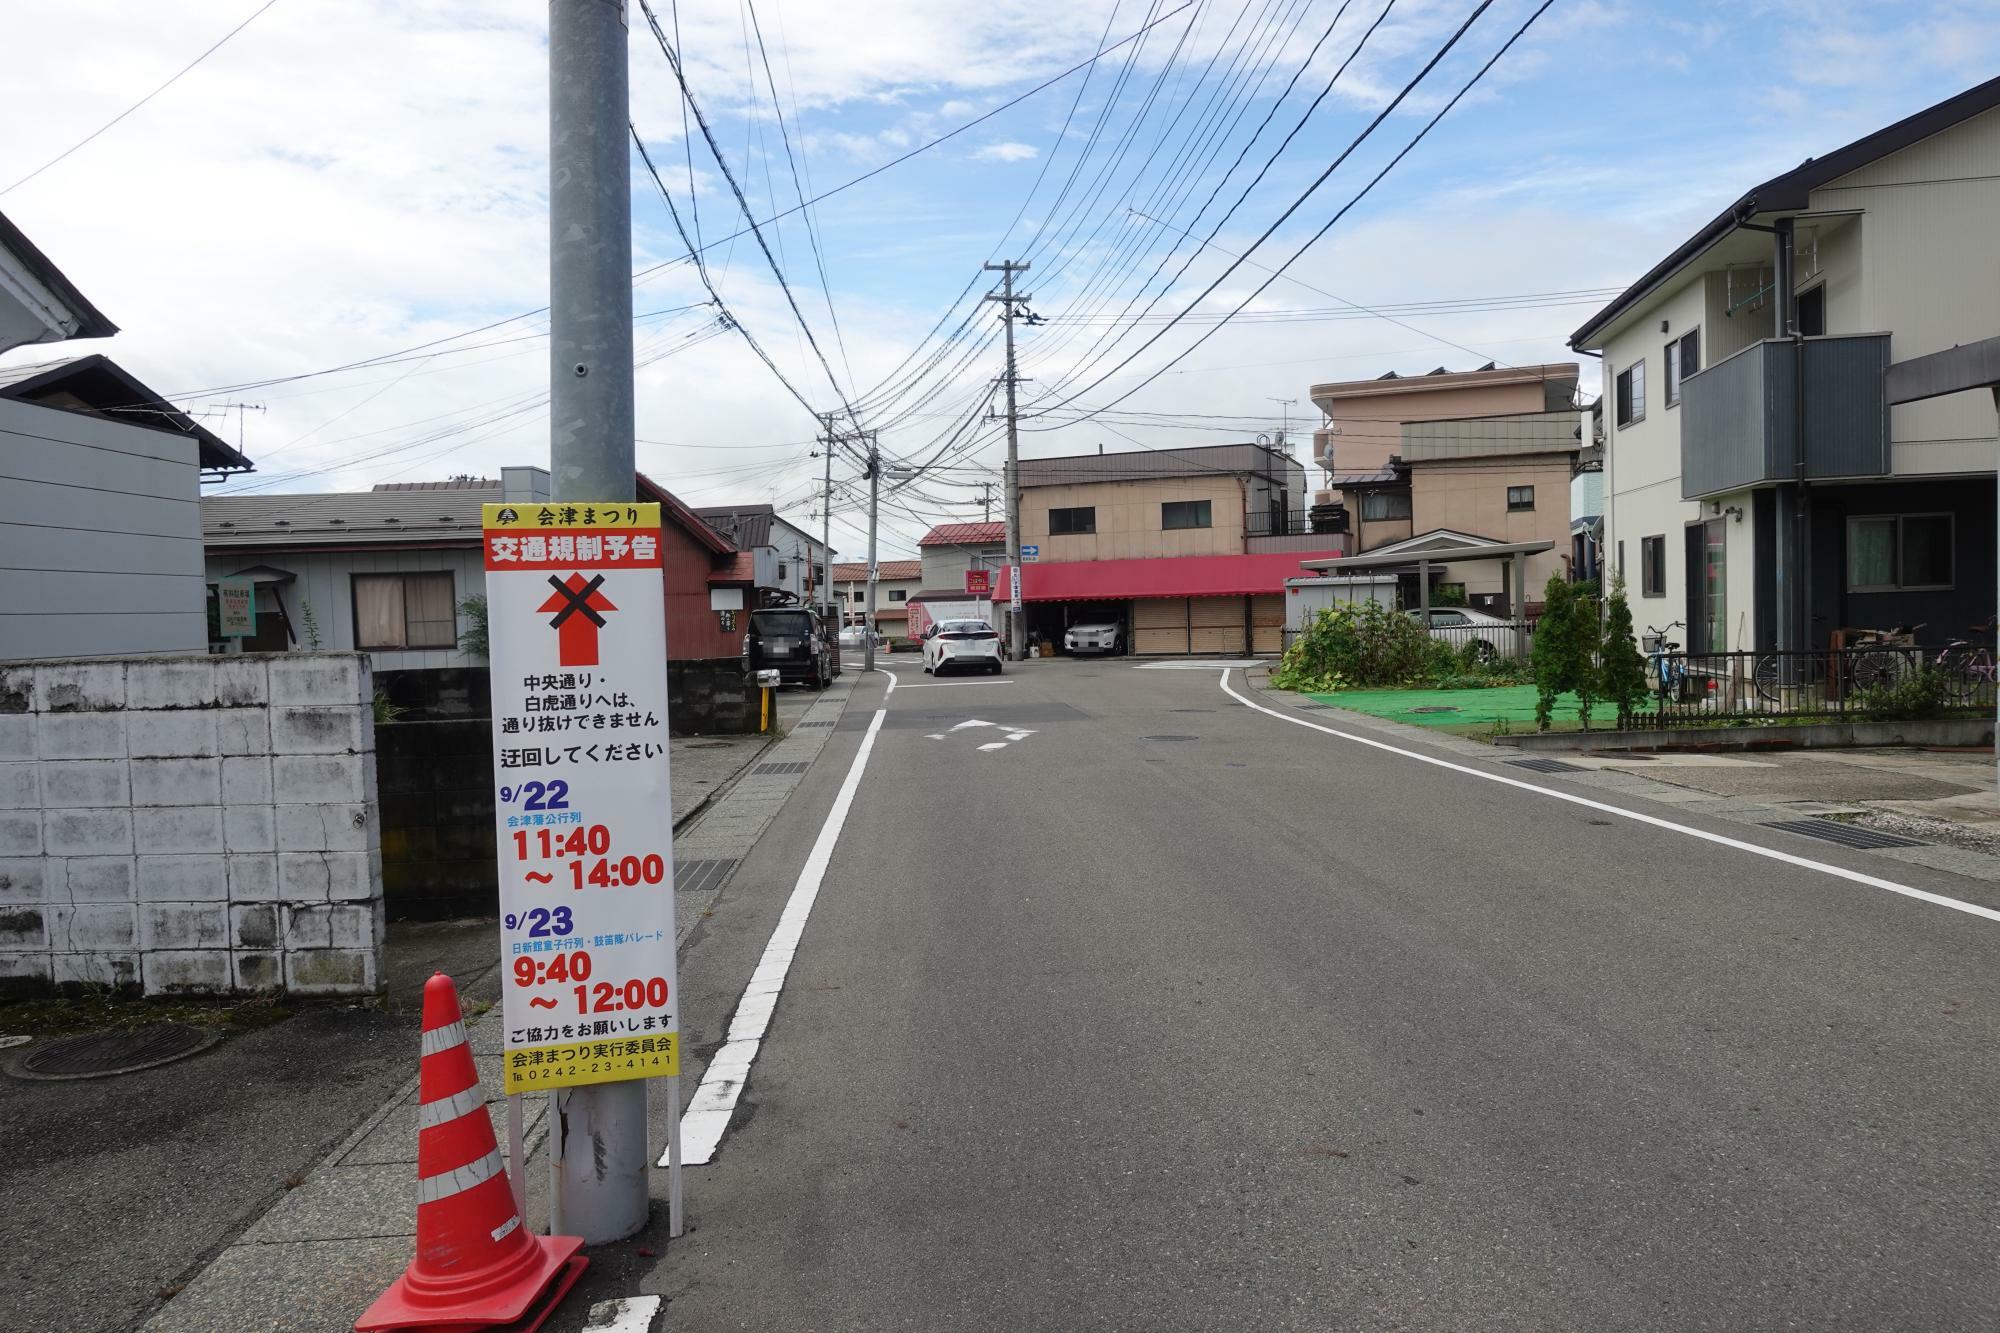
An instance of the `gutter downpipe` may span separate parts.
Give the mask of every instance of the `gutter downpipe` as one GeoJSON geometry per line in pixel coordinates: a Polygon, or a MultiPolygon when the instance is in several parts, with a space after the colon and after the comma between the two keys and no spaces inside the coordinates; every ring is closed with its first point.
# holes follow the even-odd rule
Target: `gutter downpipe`
{"type": "Polygon", "coordinates": [[[1791,341],[1793,368],[1793,412],[1792,437],[1795,514],[1794,518],[1796,622],[1794,628],[1796,651],[1811,651],[1810,576],[1810,510],[1804,416],[1806,401],[1804,382],[1805,363],[1804,340],[1798,326],[1794,285],[1794,220],[1786,218],[1777,220],[1774,230],[1774,282],[1778,298],[1774,314],[1777,336],[1791,341]]]}

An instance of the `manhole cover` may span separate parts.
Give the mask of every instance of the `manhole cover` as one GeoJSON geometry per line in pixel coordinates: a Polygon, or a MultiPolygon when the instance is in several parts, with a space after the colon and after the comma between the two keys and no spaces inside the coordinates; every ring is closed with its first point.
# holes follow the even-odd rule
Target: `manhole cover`
{"type": "Polygon", "coordinates": [[[1413,708],[1407,711],[1414,714],[1448,713],[1459,711],[1456,706],[1432,705],[1413,708]]]}
{"type": "Polygon", "coordinates": [[[1142,741],[1153,742],[1194,742],[1199,740],[1199,736],[1191,735],[1151,735],[1141,737],[1142,741]]]}
{"type": "Polygon", "coordinates": [[[1828,819],[1808,818],[1804,819],[1765,822],[1765,826],[1857,849],[1877,849],[1925,846],[1922,842],[1828,819]]]}
{"type": "Polygon", "coordinates": [[[675,892],[704,891],[718,887],[738,863],[733,859],[693,859],[678,861],[675,867],[675,892]]]}
{"type": "Polygon", "coordinates": [[[177,1023],[163,1023],[125,1030],[89,1034],[52,1042],[21,1058],[15,1070],[19,1076],[45,1080],[81,1079],[121,1074],[161,1065],[196,1054],[221,1040],[221,1032],[177,1023]]]}
{"type": "Polygon", "coordinates": [[[1511,766],[1544,773],[1560,773],[1583,772],[1587,770],[1581,766],[1558,760],[1541,758],[1530,758],[1505,761],[1511,766]]]}

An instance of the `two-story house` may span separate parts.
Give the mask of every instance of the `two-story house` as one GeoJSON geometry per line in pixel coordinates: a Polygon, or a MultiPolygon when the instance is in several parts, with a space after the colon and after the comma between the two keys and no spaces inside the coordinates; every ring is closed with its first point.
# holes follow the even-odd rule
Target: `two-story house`
{"type": "Polygon", "coordinates": [[[1341,554],[1338,537],[1313,533],[1306,519],[1304,469],[1288,451],[1257,443],[1020,460],[1019,471],[1023,601],[1030,634],[1058,644],[1071,624],[1113,621],[1126,627],[1131,650],[1144,654],[1274,652],[1282,647],[1285,578],[1299,576],[1301,559],[1341,554]]]}
{"type": "Polygon", "coordinates": [[[820,540],[777,513],[771,504],[701,507],[695,511],[709,526],[734,542],[739,552],[751,556],[758,599],[763,604],[809,604],[823,600],[831,552],[820,540]]]}
{"type": "MultiPolygon", "coordinates": [[[[908,637],[909,598],[923,587],[922,560],[882,560],[877,565],[877,604],[873,628],[895,640],[908,637]]],[[[834,603],[842,625],[861,625],[867,622],[867,566],[865,562],[835,563],[832,570],[834,603]]]]}
{"type": "Polygon", "coordinates": [[[1836,630],[1924,623],[1929,643],[1963,634],[1995,613],[1995,402],[1989,386],[2000,368],[2000,272],[1993,254],[2000,199],[2000,79],[1992,80],[1747,190],[1574,333],[1571,347],[1602,356],[1606,423],[1604,554],[1625,577],[1638,628],[1684,621],[1690,650],[1741,651],[1825,647],[1836,630]]]}

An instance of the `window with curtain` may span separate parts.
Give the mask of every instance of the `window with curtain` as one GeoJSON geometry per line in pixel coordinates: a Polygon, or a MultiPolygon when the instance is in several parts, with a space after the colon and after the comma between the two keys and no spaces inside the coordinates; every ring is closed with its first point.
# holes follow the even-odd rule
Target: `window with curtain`
{"type": "Polygon", "coordinates": [[[352,576],[356,646],[363,650],[453,648],[457,645],[453,574],[447,572],[412,574],[357,574],[352,576]]]}
{"type": "Polygon", "coordinates": [[[1364,521],[1379,521],[1411,518],[1411,494],[1406,491],[1367,491],[1361,496],[1361,512],[1364,521]]]}
{"type": "Polygon", "coordinates": [[[1953,585],[1953,518],[1950,514],[1850,516],[1847,527],[1847,571],[1849,592],[1894,591],[1947,588],[1953,585]]]}

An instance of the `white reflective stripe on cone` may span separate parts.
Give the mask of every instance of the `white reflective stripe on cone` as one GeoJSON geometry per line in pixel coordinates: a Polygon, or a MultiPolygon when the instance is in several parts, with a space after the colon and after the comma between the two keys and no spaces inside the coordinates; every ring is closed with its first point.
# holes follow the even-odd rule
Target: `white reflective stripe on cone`
{"type": "Polygon", "coordinates": [[[519,1227],[521,1218],[517,1214],[499,1227],[492,1230],[491,1235],[493,1241],[497,1242],[503,1239],[519,1227]]]}
{"type": "Polygon", "coordinates": [[[453,1121],[482,1108],[484,1104],[483,1088],[477,1084],[441,1101],[423,1104],[420,1109],[419,1129],[428,1129],[453,1121]]]}
{"type": "Polygon", "coordinates": [[[476,1161],[442,1174],[422,1179],[420,1183],[420,1204],[433,1203],[470,1189],[501,1173],[503,1168],[500,1154],[497,1148],[476,1161]]]}
{"type": "Polygon", "coordinates": [[[435,1029],[426,1030],[422,1033],[421,1054],[426,1057],[454,1048],[465,1043],[467,1036],[463,1021],[459,1020],[435,1029]]]}

